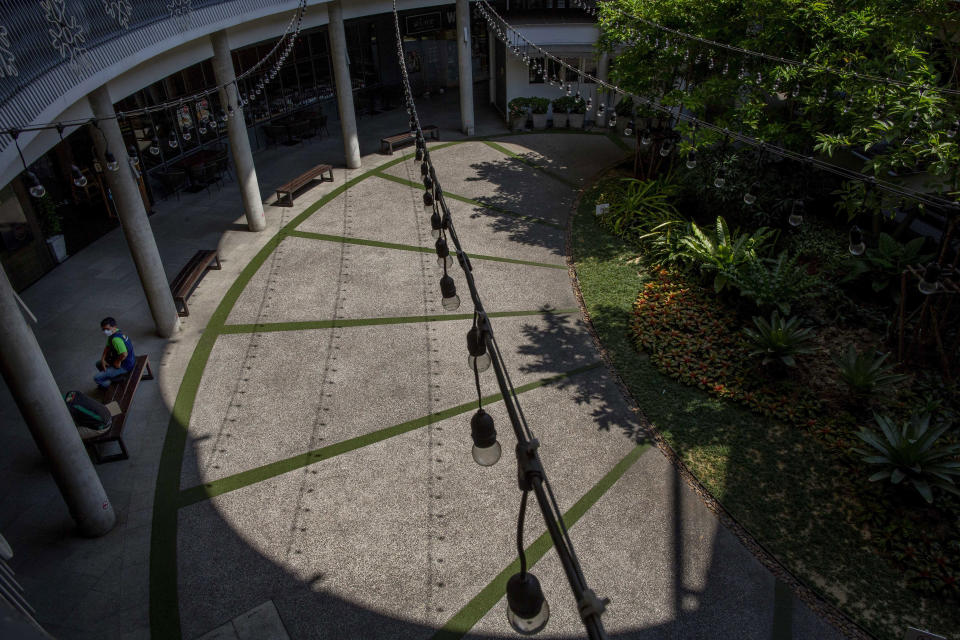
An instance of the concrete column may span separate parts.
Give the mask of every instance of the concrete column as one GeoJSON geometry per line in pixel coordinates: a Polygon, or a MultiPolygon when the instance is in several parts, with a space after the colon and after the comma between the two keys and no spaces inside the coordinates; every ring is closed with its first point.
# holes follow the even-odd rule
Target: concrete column
{"type": "Polygon", "coordinates": [[[347,49],[342,11],[341,0],[334,0],[327,5],[329,21],[329,34],[332,60],[341,126],[344,143],[346,164],[348,168],[355,169],[360,167],[361,163],[352,88],[347,57],[347,49]]]}
{"type": "Polygon", "coordinates": [[[227,36],[225,31],[218,31],[210,35],[214,53],[212,63],[215,79],[218,85],[227,85],[219,90],[220,102],[226,112],[228,106],[233,108],[233,117],[228,119],[227,128],[233,162],[241,195],[242,202],[250,231],[263,231],[266,225],[262,201],[243,111],[238,105],[237,87],[234,83],[236,77],[227,36]]]}
{"type": "Polygon", "coordinates": [[[118,213],[122,228],[144,290],[158,334],[164,338],[169,338],[181,327],[179,318],[143,202],[138,183],[128,158],[128,152],[115,116],[112,101],[107,88],[103,86],[88,94],[88,99],[102,135],[94,131],[90,132],[118,213]],[[119,163],[119,171],[108,171],[105,155],[108,148],[119,163]]]}
{"type": "Polygon", "coordinates": [[[456,26],[458,50],[459,74],[459,89],[461,120],[461,129],[464,134],[471,136],[475,134],[472,64],[472,51],[470,29],[469,0],[456,0],[456,26]]]}
{"type": "Polygon", "coordinates": [[[84,535],[102,536],[112,529],[116,521],[115,513],[83,444],[33,332],[22,315],[10,283],[4,270],[0,267],[0,371],[38,447],[48,462],[51,472],[73,518],[84,535]]]}
{"type": "MultiPolygon", "coordinates": [[[[603,81],[608,81],[609,63],[609,52],[602,51],[598,60],[597,77],[603,81]]],[[[612,109],[616,106],[610,103],[614,97],[606,90],[603,95],[602,101],[606,106],[607,110],[612,109]]],[[[604,118],[597,118],[596,124],[601,127],[607,123],[608,116],[605,112],[604,118]]],[[[599,95],[596,103],[602,103],[599,95]]],[[[602,88],[598,85],[598,91],[602,88]]]]}

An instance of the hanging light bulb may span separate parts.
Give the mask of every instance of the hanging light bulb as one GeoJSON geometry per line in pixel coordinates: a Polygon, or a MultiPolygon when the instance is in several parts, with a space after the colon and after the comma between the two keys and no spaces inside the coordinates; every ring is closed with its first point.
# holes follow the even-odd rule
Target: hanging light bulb
{"type": "Polygon", "coordinates": [[[885,113],[886,105],[881,101],[880,101],[872,115],[875,120],[882,118],[885,113]]]}
{"type": "Polygon", "coordinates": [[[30,186],[30,195],[36,198],[41,198],[47,193],[47,189],[40,182],[40,178],[32,171],[27,171],[26,176],[27,182],[30,186]]]}
{"type": "Polygon", "coordinates": [[[424,156],[423,150],[419,145],[416,149],[414,158],[416,163],[417,161],[418,163],[422,161],[424,156]]]}
{"type": "Polygon", "coordinates": [[[598,105],[597,110],[597,116],[598,118],[602,118],[604,114],[606,109],[605,104],[602,103],[598,105]]]}
{"type": "Polygon", "coordinates": [[[431,191],[434,185],[433,181],[429,175],[423,177],[423,183],[425,191],[431,191]]]}
{"type": "Polygon", "coordinates": [[[435,209],[431,216],[431,235],[435,240],[440,238],[442,229],[444,228],[443,221],[441,217],[439,212],[435,209]]]}
{"type": "Polygon", "coordinates": [[[428,163],[424,162],[421,166],[421,176],[427,176],[429,173],[429,167],[428,163]]]}
{"type": "Polygon", "coordinates": [[[616,126],[617,116],[616,112],[612,110],[608,120],[608,125],[611,129],[612,128],[616,126]]]}
{"type": "Polygon", "coordinates": [[[794,200],[788,220],[788,225],[795,227],[802,225],[804,213],[805,208],[805,204],[803,200],[798,198],[794,200]]]}
{"type": "Polygon", "coordinates": [[[454,280],[448,274],[444,274],[440,281],[441,292],[442,296],[441,304],[445,310],[450,311],[456,310],[460,305],[461,301],[457,294],[454,280]]]}
{"type": "Polygon", "coordinates": [[[945,132],[946,137],[952,139],[957,136],[958,130],[960,130],[960,119],[953,121],[953,123],[945,132]]]}
{"type": "Polygon", "coordinates": [[[78,166],[74,165],[71,165],[71,171],[73,182],[77,187],[81,188],[85,187],[88,183],[87,179],[82,173],[78,166]]]}
{"type": "Polygon", "coordinates": [[[855,256],[863,255],[866,248],[863,238],[862,230],[857,226],[855,225],[850,228],[849,235],[849,245],[848,249],[851,254],[855,256]]]}
{"type": "Polygon", "coordinates": [[[722,69],[722,75],[726,76],[728,74],[729,70],[729,63],[724,63],[724,65],[722,69]]]}
{"type": "Polygon", "coordinates": [[[182,135],[184,141],[188,141],[191,139],[192,135],[189,129],[184,129],[182,135]]]}
{"type": "Polygon", "coordinates": [[[650,145],[652,141],[651,132],[649,128],[644,128],[641,134],[640,144],[645,147],[650,145]]]}
{"type": "MultiPolygon", "coordinates": [[[[229,117],[228,113],[221,110],[219,116],[220,120],[222,123],[226,123],[229,119],[229,117]]],[[[232,106],[227,106],[230,111],[230,115],[232,115],[232,106]]]]}
{"type": "Polygon", "coordinates": [[[570,83],[567,83],[566,86],[566,95],[569,96],[570,96],[572,92],[572,88],[570,83]]]}
{"type": "Polygon", "coordinates": [[[761,84],[763,80],[763,77],[761,72],[757,72],[755,77],[755,81],[757,85],[761,84]]]}
{"type": "Polygon", "coordinates": [[[198,124],[198,134],[202,136],[206,134],[207,132],[206,123],[202,122],[198,124]]]}
{"type": "Polygon", "coordinates": [[[218,126],[218,123],[216,119],[211,115],[211,116],[207,121],[207,126],[212,129],[216,130],[218,126]]]}
{"type": "Polygon", "coordinates": [[[917,127],[920,121],[920,113],[916,110],[907,126],[911,129],[913,129],[917,127]]]}
{"type": "Polygon", "coordinates": [[[791,94],[794,98],[798,97],[800,93],[800,84],[801,83],[797,82],[791,94]]]}
{"type": "Polygon", "coordinates": [[[131,161],[134,167],[139,167],[139,157],[135,146],[131,144],[128,147],[128,154],[131,161]]]}
{"type": "Polygon", "coordinates": [[[493,418],[480,407],[471,420],[471,436],[474,444],[472,448],[472,457],[479,466],[492,466],[501,458],[501,446],[498,441],[493,418]]]}
{"type": "Polygon", "coordinates": [[[922,275],[918,284],[918,288],[921,293],[925,295],[929,295],[935,293],[939,286],[939,282],[941,274],[941,268],[937,263],[931,262],[926,267],[922,275]]]}
{"type": "Polygon", "coordinates": [[[588,97],[586,103],[585,111],[586,113],[590,113],[592,109],[592,97],[588,97]]]}
{"type": "Polygon", "coordinates": [[[709,59],[708,64],[708,69],[712,70],[715,66],[715,61],[712,55],[709,59]]]}
{"type": "Polygon", "coordinates": [[[854,100],[851,96],[845,104],[842,110],[842,114],[846,114],[850,111],[854,104],[854,100]]]}
{"type": "Polygon", "coordinates": [[[673,149],[673,143],[671,139],[666,139],[663,143],[660,148],[659,153],[662,157],[667,157],[672,153],[673,149]]]}
{"type": "Polygon", "coordinates": [[[152,139],[149,148],[148,148],[150,153],[155,156],[159,155],[161,150],[160,147],[160,143],[159,138],[155,135],[152,139]]]}
{"type": "Polygon", "coordinates": [[[519,633],[526,635],[532,635],[542,630],[548,622],[550,611],[537,578],[530,573],[515,573],[509,580],[507,586],[507,602],[508,606],[507,615],[510,625],[519,633]]]}
{"type": "Polygon", "coordinates": [[[697,165],[696,153],[695,150],[691,150],[688,154],[686,160],[686,167],[689,169],[694,169],[697,165]]]}
{"type": "Polygon", "coordinates": [[[104,155],[106,162],[107,169],[112,172],[115,172],[119,170],[119,163],[114,156],[110,151],[106,151],[104,155]]]}
{"type": "Polygon", "coordinates": [[[754,182],[748,188],[744,194],[743,200],[746,205],[751,205],[755,203],[757,198],[756,194],[754,192],[758,183],[754,182]]]}
{"type": "Polygon", "coordinates": [[[453,267],[454,261],[450,254],[448,246],[445,238],[441,236],[435,241],[435,249],[437,256],[437,260],[438,266],[450,268],[449,267],[453,267]]]}
{"type": "Polygon", "coordinates": [[[633,120],[629,120],[624,130],[624,136],[629,137],[633,136],[635,124],[633,120]]]}
{"type": "Polygon", "coordinates": [[[745,67],[741,66],[739,73],[738,71],[737,79],[742,81],[746,78],[747,74],[745,67]]]}
{"type": "Polygon", "coordinates": [[[714,186],[718,188],[724,187],[725,183],[725,169],[721,166],[717,171],[714,181],[714,186]]]}
{"type": "Polygon", "coordinates": [[[468,368],[472,371],[476,368],[476,372],[485,372],[491,365],[491,359],[490,355],[487,351],[483,333],[476,325],[469,330],[467,335],[468,357],[468,368]]]}
{"type": "Polygon", "coordinates": [[[423,205],[425,209],[429,211],[433,209],[434,203],[435,202],[433,194],[429,190],[424,192],[423,199],[423,205]]]}

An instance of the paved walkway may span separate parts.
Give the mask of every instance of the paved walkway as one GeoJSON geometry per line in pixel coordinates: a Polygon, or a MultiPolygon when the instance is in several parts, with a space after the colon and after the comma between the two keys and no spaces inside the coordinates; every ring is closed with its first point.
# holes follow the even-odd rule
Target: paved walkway
{"type": "MultiPolygon", "coordinates": [[[[174,342],[149,338],[149,320],[113,233],[30,289],[24,297],[41,319],[38,334],[63,388],[87,387],[89,352],[98,352],[98,318],[109,311],[159,365],[160,379],[139,391],[128,442],[132,460],[98,467],[122,525],[101,540],[72,538],[69,517],[22,425],[18,424],[0,478],[9,486],[25,488],[0,497],[0,527],[18,554],[13,564],[45,624],[57,637],[252,638],[439,638],[511,636],[504,613],[503,586],[516,565],[515,526],[519,498],[510,430],[491,371],[481,381],[504,446],[504,458],[493,468],[479,468],[470,457],[469,419],[475,408],[475,391],[466,364],[465,334],[471,323],[463,278],[453,271],[466,304],[451,314],[439,306],[439,276],[414,161],[368,154],[361,170],[335,169],[335,180],[298,197],[295,208],[268,207],[268,232],[223,231],[237,221],[236,193],[153,216],[162,254],[172,273],[198,246],[219,246],[225,269],[209,273],[191,300],[191,316],[174,342]],[[98,298],[101,281],[105,290],[127,291],[129,299],[98,298]],[[63,290],[67,270],[77,291],[63,290]]],[[[837,638],[841,637],[796,599],[719,523],[659,452],[638,438],[639,422],[613,383],[581,319],[564,259],[567,221],[578,185],[628,152],[606,135],[550,133],[506,137],[490,114],[480,114],[480,133],[493,139],[434,143],[432,154],[518,392],[592,588],[614,600],[604,621],[612,638],[837,638]]],[[[569,590],[536,509],[530,509],[525,543],[554,613],[543,637],[583,636],[569,590]]],[[[335,140],[256,157],[262,186],[331,154],[335,140]]],[[[396,111],[363,122],[365,151],[404,120],[396,111]]],[[[433,118],[448,134],[450,113],[438,106],[433,118]]],[[[13,407],[5,389],[0,408],[13,407]]]]}

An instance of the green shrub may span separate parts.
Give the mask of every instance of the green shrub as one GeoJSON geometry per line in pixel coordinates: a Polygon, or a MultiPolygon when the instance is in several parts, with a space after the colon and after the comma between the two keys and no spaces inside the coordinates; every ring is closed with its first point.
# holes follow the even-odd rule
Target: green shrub
{"type": "Polygon", "coordinates": [[[550,105],[550,101],[548,98],[532,97],[534,98],[527,98],[528,104],[531,108],[532,113],[537,114],[546,114],[550,105]]]}
{"type": "Polygon", "coordinates": [[[632,97],[625,96],[615,105],[615,113],[619,116],[629,116],[633,115],[634,109],[634,102],[632,97]]]}
{"type": "Polygon", "coordinates": [[[937,487],[960,496],[960,492],[953,479],[960,476],[960,461],[955,459],[960,453],[960,444],[943,444],[937,447],[937,441],[949,428],[949,423],[930,429],[930,414],[915,417],[897,429],[889,418],[875,414],[875,419],[881,430],[882,436],[871,429],[864,428],[856,435],[874,450],[852,448],[854,452],[863,456],[863,461],[871,465],[878,465],[882,468],[870,476],[869,481],[874,482],[889,479],[892,484],[897,485],[905,481],[913,486],[928,503],[933,503],[932,487],[937,487]]]}
{"type": "Polygon", "coordinates": [[[553,100],[552,104],[554,113],[583,113],[585,110],[585,104],[582,98],[575,96],[563,96],[553,100]],[[577,108],[583,108],[583,111],[576,111],[577,108]]]}
{"type": "Polygon", "coordinates": [[[876,355],[869,352],[859,353],[853,345],[849,345],[844,355],[834,359],[840,370],[840,376],[842,381],[847,384],[852,394],[862,396],[887,390],[907,380],[910,376],[892,373],[895,364],[884,364],[889,354],[876,355]]]}
{"type": "Polygon", "coordinates": [[[714,273],[714,290],[720,292],[728,282],[728,274],[737,270],[746,262],[757,259],[765,244],[775,233],[763,227],[752,234],[740,234],[737,229],[731,234],[723,217],[718,216],[716,220],[715,234],[709,235],[704,232],[694,223],[690,222],[690,231],[679,240],[679,257],[687,262],[692,267],[698,268],[701,273],[714,273]]]}
{"type": "Polygon", "coordinates": [[[511,100],[508,104],[509,115],[511,119],[522,117],[527,114],[527,108],[530,106],[529,102],[530,98],[518,97],[511,100]]]}
{"type": "Polygon", "coordinates": [[[763,365],[778,359],[785,365],[792,367],[796,364],[794,356],[813,353],[817,350],[813,343],[814,335],[812,329],[800,327],[800,318],[795,316],[785,319],[781,318],[778,311],[774,309],[769,322],[761,316],[754,317],[753,322],[756,327],[756,331],[748,328],[743,330],[754,349],[750,354],[752,356],[763,355],[763,365]]]}
{"type": "Polygon", "coordinates": [[[733,286],[739,289],[742,296],[749,298],[760,309],[776,308],[785,315],[790,313],[792,305],[799,300],[809,296],[817,280],[808,275],[802,265],[798,265],[798,257],[789,255],[785,250],[775,259],[756,258],[747,260],[734,269],[725,270],[724,274],[733,286]]]}

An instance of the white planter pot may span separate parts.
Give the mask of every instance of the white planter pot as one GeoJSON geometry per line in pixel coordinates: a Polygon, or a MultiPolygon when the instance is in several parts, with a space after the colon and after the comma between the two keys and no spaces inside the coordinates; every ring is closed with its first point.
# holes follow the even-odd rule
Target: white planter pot
{"type": "Polygon", "coordinates": [[[564,113],[553,113],[553,128],[566,128],[568,125],[568,114],[564,113]]]}
{"type": "Polygon", "coordinates": [[[65,244],[65,240],[64,235],[61,234],[47,238],[46,241],[57,263],[61,263],[66,259],[67,255],[65,244]]]}
{"type": "Polygon", "coordinates": [[[526,124],[527,116],[520,116],[512,119],[511,122],[511,130],[518,131],[524,129],[526,124]]]}
{"type": "Polygon", "coordinates": [[[545,129],[547,122],[547,114],[543,113],[544,114],[532,113],[533,125],[533,129],[545,129]]]}
{"type": "Polygon", "coordinates": [[[584,114],[578,114],[572,113],[568,115],[568,124],[569,128],[576,129],[582,129],[584,122],[584,114]]]}

